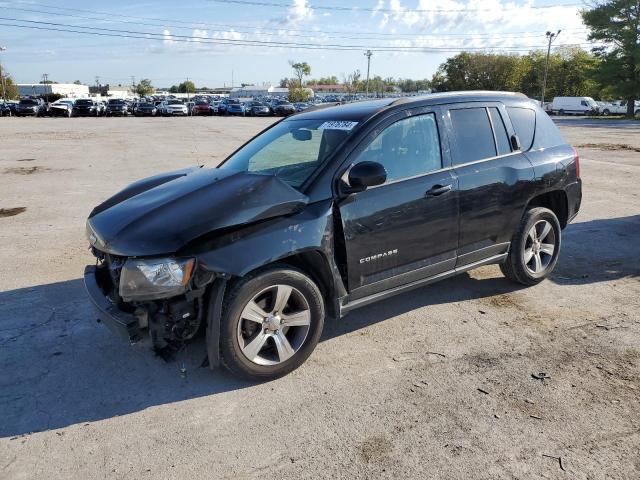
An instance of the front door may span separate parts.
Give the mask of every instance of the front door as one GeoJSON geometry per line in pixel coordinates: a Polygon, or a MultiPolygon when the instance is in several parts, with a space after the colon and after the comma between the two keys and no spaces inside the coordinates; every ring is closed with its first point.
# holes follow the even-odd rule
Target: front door
{"type": "Polygon", "coordinates": [[[443,169],[442,142],[436,112],[428,111],[409,116],[405,113],[390,120],[354,153],[352,164],[364,161],[375,161],[384,165],[387,172],[387,181],[381,185],[350,196],[339,204],[346,247],[349,291],[352,300],[398,286],[451,269],[455,265],[458,231],[458,211],[457,180],[449,169],[443,169]]]}

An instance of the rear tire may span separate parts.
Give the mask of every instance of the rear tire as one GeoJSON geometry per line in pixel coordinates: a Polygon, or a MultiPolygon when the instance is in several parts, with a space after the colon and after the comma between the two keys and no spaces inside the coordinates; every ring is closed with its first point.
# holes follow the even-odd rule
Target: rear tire
{"type": "Polygon", "coordinates": [[[554,269],[558,259],[561,243],[561,229],[559,221],[553,211],[542,207],[535,207],[526,211],[511,242],[509,254],[505,262],[500,265],[501,272],[511,281],[529,286],[536,285],[549,276],[554,269]]]}
{"type": "Polygon", "coordinates": [[[318,286],[303,272],[283,265],[256,272],[238,281],[225,297],[222,310],[220,344],[222,363],[234,374],[250,379],[263,381],[277,378],[287,374],[300,366],[310,356],[317,344],[323,329],[325,313],[323,298],[318,286]]]}

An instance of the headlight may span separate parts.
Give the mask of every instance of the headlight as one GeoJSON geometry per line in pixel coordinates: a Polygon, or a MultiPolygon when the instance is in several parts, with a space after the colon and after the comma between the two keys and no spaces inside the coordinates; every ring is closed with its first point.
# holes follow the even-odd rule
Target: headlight
{"type": "Polygon", "coordinates": [[[191,258],[185,259],[164,258],[147,260],[139,259],[131,259],[126,262],[121,271],[119,294],[125,301],[158,299],[176,296],[185,292],[194,269],[195,260],[191,258]]]}

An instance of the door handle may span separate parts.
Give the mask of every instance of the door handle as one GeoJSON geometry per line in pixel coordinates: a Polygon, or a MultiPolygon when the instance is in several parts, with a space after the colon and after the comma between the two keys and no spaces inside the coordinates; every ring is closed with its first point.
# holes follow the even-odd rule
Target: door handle
{"type": "Polygon", "coordinates": [[[451,191],[452,187],[450,184],[448,185],[436,185],[434,186],[426,192],[426,197],[438,196],[448,192],[451,191]]]}

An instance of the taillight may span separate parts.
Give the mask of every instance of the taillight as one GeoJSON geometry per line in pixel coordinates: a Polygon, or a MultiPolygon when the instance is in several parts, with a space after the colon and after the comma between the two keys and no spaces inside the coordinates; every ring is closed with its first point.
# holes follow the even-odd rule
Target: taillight
{"type": "Polygon", "coordinates": [[[579,155],[575,147],[573,148],[574,154],[574,160],[576,172],[576,175],[577,179],[580,179],[580,160],[579,155]]]}

